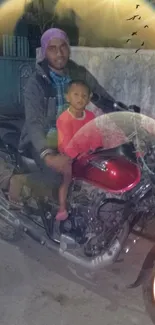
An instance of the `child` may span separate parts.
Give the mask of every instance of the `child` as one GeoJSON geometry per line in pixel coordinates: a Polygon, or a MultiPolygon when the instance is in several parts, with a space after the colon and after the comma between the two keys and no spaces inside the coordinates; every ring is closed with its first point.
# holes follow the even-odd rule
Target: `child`
{"type": "Polygon", "coordinates": [[[58,141],[58,148],[60,152],[66,154],[72,158],[74,158],[80,153],[86,152],[94,147],[103,146],[103,142],[100,136],[94,138],[94,133],[91,139],[86,140],[81,143],[81,148],[72,148],[68,146],[70,142],[76,133],[86,124],[95,118],[95,114],[92,112],[86,109],[86,107],[90,101],[91,97],[91,92],[89,88],[85,82],[77,80],[78,81],[73,81],[69,83],[68,90],[66,97],[67,101],[69,104],[69,108],[60,115],[57,121],[58,141]],[[92,141],[95,142],[92,145],[92,141]]]}
{"type": "MultiPolygon", "coordinates": [[[[86,124],[95,118],[95,114],[85,109],[86,105],[89,103],[91,96],[91,92],[89,88],[85,82],[81,81],[73,81],[69,83],[68,90],[66,97],[67,101],[69,104],[69,108],[60,115],[57,121],[58,141],[58,148],[61,153],[69,156],[74,159],[79,153],[86,152],[90,149],[92,149],[92,141],[89,139],[83,142],[80,147],[76,148],[68,147],[68,145],[75,134],[80,129],[86,124]]],[[[64,177],[64,181],[63,185],[59,188],[59,198],[60,208],[56,216],[56,220],[65,220],[68,216],[66,208],[66,202],[68,189],[71,179],[71,174],[69,178],[69,176],[64,177]]],[[[98,136],[95,142],[95,147],[103,146],[102,137],[98,136]]],[[[93,136],[94,139],[94,133],[93,136]]]]}

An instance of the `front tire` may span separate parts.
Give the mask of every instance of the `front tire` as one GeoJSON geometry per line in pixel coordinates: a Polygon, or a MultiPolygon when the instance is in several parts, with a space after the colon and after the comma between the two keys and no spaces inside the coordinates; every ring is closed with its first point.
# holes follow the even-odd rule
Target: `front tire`
{"type": "Polygon", "coordinates": [[[146,310],[150,317],[154,325],[155,323],[155,268],[153,268],[149,273],[147,278],[144,282],[142,287],[143,293],[143,297],[146,310]]]}

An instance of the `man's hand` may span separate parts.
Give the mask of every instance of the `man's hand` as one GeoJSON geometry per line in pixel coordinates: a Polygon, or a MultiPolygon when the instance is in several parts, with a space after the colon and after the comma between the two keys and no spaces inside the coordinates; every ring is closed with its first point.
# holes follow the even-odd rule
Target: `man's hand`
{"type": "Polygon", "coordinates": [[[47,166],[53,168],[57,171],[64,174],[70,174],[71,170],[71,166],[72,160],[68,157],[64,155],[56,154],[58,155],[56,155],[49,154],[45,156],[44,160],[47,166]]]}

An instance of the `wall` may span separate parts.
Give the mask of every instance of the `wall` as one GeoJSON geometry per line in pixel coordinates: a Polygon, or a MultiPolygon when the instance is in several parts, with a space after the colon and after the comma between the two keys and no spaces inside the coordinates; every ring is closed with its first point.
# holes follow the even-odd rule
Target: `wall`
{"type": "MultiPolygon", "coordinates": [[[[127,104],[136,104],[141,106],[143,112],[150,116],[155,117],[155,50],[142,50],[135,54],[135,50],[130,50],[107,48],[93,48],[77,47],[73,47],[71,57],[78,63],[87,67],[91,72],[98,80],[116,99],[124,102],[127,104]],[[118,54],[120,57],[116,59],[115,58],[118,54]]],[[[40,51],[38,48],[37,55],[37,59],[41,58],[40,57],[40,51]]]]}

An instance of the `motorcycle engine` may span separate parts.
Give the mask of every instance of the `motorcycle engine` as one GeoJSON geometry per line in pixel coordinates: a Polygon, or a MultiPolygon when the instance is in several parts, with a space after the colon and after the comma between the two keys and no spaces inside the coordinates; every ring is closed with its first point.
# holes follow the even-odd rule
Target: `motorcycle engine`
{"type": "Polygon", "coordinates": [[[97,230],[96,234],[90,237],[88,237],[88,240],[85,246],[85,254],[90,257],[98,255],[101,251],[106,251],[110,245],[113,240],[117,237],[118,237],[123,225],[124,221],[124,206],[125,208],[124,202],[118,202],[118,200],[112,199],[107,200],[99,207],[98,211],[97,220],[99,221],[100,225],[101,226],[97,225],[97,230]]]}
{"type": "Polygon", "coordinates": [[[116,199],[111,198],[107,199],[106,195],[103,191],[96,188],[96,187],[86,183],[86,182],[77,181],[71,191],[70,203],[71,209],[68,220],[62,223],[61,228],[61,232],[69,233],[72,237],[73,235],[75,239],[79,244],[84,244],[84,251],[87,256],[94,256],[98,255],[101,251],[106,250],[108,246],[120,230],[120,225],[123,221],[124,209],[124,201],[119,202],[118,198],[116,199]]]}

